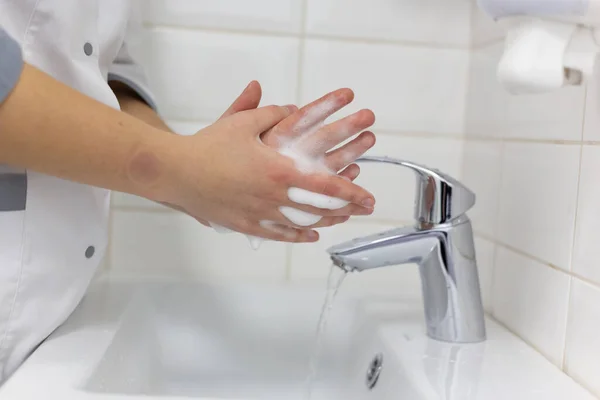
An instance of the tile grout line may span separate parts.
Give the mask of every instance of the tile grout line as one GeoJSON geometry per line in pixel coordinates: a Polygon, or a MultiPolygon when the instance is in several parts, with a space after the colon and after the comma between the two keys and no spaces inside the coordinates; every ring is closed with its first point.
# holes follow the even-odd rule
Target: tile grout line
{"type": "Polygon", "coordinates": [[[471,51],[469,52],[471,53],[473,52],[474,42],[474,30],[476,13],[478,9],[478,6],[476,2],[471,2],[471,4],[469,8],[469,40],[468,44],[471,51]]]}
{"type": "Polygon", "coordinates": [[[503,43],[505,40],[504,36],[499,38],[494,38],[478,43],[472,43],[470,49],[472,51],[484,50],[484,49],[503,43]]]}
{"type": "Polygon", "coordinates": [[[496,240],[485,234],[479,232],[475,232],[475,236],[485,240],[492,243],[496,245],[504,248],[516,254],[529,260],[550,268],[558,272],[568,276],[574,278],[595,288],[600,290],[600,283],[591,280],[576,273],[570,272],[556,266],[533,255],[527,253],[503,242],[496,240]]]}
{"type": "MultiPolygon", "coordinates": [[[[581,178],[583,159],[583,145],[581,143],[580,147],[578,173],[577,182],[575,209],[572,240],[570,252],[570,260],[569,271],[573,274],[574,270],[573,266],[576,241],[577,225],[579,209],[579,203],[581,188],[581,178]]],[[[572,316],[573,286],[574,277],[572,275],[569,280],[566,324],[564,332],[564,339],[561,369],[566,372],[567,368],[568,340],[570,322],[572,321],[572,316]]],[[[585,124],[587,113],[587,101],[588,87],[586,86],[584,93],[584,107],[581,130],[581,139],[583,143],[585,131],[585,124]]]]}
{"type": "MultiPolygon", "coordinates": [[[[551,364],[562,370],[560,366],[551,361],[537,346],[519,334],[509,326],[494,316],[488,314],[491,320],[492,320],[496,323],[515,336],[532,349],[538,353],[543,357],[551,364]]],[[[596,397],[592,390],[589,387],[578,380],[573,376],[567,374],[564,370],[563,372],[571,379],[581,388],[587,391],[595,397],[596,397]]]]}
{"type": "MultiPolygon", "coordinates": [[[[415,41],[395,39],[373,38],[354,36],[348,36],[324,33],[306,33],[304,24],[300,32],[295,32],[279,30],[241,29],[208,27],[204,26],[188,27],[169,24],[157,24],[146,22],[143,25],[146,30],[169,30],[193,32],[200,32],[224,34],[232,34],[254,36],[307,39],[326,40],[359,44],[375,44],[425,48],[443,50],[470,51],[471,47],[468,44],[463,46],[449,43],[439,43],[415,41]]],[[[303,12],[303,20],[307,13],[303,12]]]]}
{"type": "MultiPolygon", "coordinates": [[[[497,259],[499,247],[497,243],[494,243],[493,258],[492,264],[491,287],[491,312],[494,316],[495,304],[495,286],[497,266],[497,259]]],[[[506,147],[505,143],[501,143],[500,156],[500,170],[496,187],[497,187],[497,192],[496,194],[499,199],[501,190],[504,174],[504,170],[503,166],[505,161],[506,151],[506,147]]],[[[501,202],[499,200],[496,206],[494,218],[493,232],[494,240],[498,235],[501,202]]]]}
{"type": "Polygon", "coordinates": [[[482,142],[494,142],[517,143],[531,143],[548,144],[571,145],[578,145],[582,144],[587,145],[600,145],[600,141],[573,140],[559,139],[545,139],[523,138],[506,138],[494,136],[474,135],[467,135],[464,137],[465,141],[482,142]]]}
{"type": "MultiPolygon", "coordinates": [[[[470,106],[469,108],[472,87],[471,83],[471,79],[473,68],[473,51],[469,51],[467,55],[467,64],[466,73],[467,75],[465,81],[466,89],[464,95],[464,108],[462,117],[463,121],[462,150],[462,157],[460,171],[460,175],[458,178],[462,180],[465,175],[466,164],[467,160],[466,153],[467,149],[466,148],[467,143],[465,139],[466,135],[469,118],[468,118],[470,106]]],[[[473,38],[473,29],[476,3],[472,3],[469,9],[469,44],[470,48],[473,38]]]]}
{"type": "Polygon", "coordinates": [[[518,333],[507,324],[502,321],[493,315],[488,316],[496,323],[502,327],[515,336],[532,349],[538,353],[551,364],[560,369],[560,366],[556,364],[540,349],[532,342],[526,338],[522,335],[518,333]]]}

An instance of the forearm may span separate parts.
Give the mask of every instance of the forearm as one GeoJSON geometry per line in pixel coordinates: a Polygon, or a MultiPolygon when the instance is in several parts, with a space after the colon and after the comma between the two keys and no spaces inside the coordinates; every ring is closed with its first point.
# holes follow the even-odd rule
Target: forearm
{"type": "Polygon", "coordinates": [[[26,65],[21,75],[19,82],[7,99],[0,106],[0,164],[7,164],[78,182],[134,194],[151,198],[160,199],[169,160],[177,158],[173,152],[178,136],[170,135],[138,119],[100,103],[72,89],[33,67],[26,65]]]}
{"type": "Polygon", "coordinates": [[[172,131],[164,122],[156,112],[144,101],[137,95],[137,93],[128,86],[118,81],[111,81],[110,86],[118,100],[122,111],[134,117],[139,119],[152,126],[158,129],[172,133],[172,131]]]}

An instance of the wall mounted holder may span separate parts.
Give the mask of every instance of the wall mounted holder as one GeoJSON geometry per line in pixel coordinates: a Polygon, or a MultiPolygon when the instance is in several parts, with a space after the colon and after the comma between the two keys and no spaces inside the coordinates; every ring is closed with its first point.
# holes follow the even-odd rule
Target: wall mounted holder
{"type": "Polygon", "coordinates": [[[545,93],[569,85],[582,85],[594,76],[600,51],[600,0],[478,0],[479,6],[507,30],[504,53],[498,67],[497,75],[499,80],[511,94],[545,93]]]}

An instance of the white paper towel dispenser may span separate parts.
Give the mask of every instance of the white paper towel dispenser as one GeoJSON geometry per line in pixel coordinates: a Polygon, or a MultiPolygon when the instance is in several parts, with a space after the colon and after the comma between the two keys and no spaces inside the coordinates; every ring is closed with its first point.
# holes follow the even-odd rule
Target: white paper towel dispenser
{"type": "Polygon", "coordinates": [[[600,49],[600,0],[478,0],[479,6],[493,18],[507,29],[507,33],[504,53],[498,68],[498,78],[508,91],[514,94],[539,93],[550,91],[568,85],[579,85],[590,79],[594,73],[600,49]]]}

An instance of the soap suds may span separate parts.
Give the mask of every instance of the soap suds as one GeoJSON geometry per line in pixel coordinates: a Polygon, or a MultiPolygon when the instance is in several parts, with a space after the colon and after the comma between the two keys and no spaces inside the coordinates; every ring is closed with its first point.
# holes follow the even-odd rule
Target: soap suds
{"type": "Polygon", "coordinates": [[[299,188],[292,187],[288,189],[288,198],[296,203],[301,204],[308,205],[323,209],[336,210],[346,206],[350,203],[344,200],[317,193],[311,192],[307,190],[299,188]]]}
{"type": "Polygon", "coordinates": [[[246,235],[249,241],[251,248],[256,251],[257,250],[259,249],[264,240],[263,238],[258,237],[250,235],[246,235]]]}
{"type": "Polygon", "coordinates": [[[295,208],[284,206],[280,206],[279,211],[290,221],[295,224],[299,226],[307,227],[315,224],[319,222],[323,217],[317,215],[300,210],[295,208]]]}

